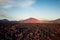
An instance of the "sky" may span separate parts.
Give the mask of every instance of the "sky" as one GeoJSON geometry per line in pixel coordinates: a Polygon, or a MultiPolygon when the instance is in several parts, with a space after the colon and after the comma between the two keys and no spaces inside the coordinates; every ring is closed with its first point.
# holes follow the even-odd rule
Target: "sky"
{"type": "Polygon", "coordinates": [[[60,0],[0,0],[0,19],[4,19],[15,20],[20,20],[30,18],[30,17],[44,20],[52,20],[60,18],[60,0]]]}

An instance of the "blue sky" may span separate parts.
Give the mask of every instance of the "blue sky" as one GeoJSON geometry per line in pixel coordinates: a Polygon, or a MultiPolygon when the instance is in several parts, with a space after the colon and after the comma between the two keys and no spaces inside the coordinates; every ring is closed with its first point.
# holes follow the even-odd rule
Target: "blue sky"
{"type": "Polygon", "coordinates": [[[59,18],[60,18],[60,0],[0,0],[0,19],[4,19],[15,20],[19,20],[26,19],[31,17],[44,20],[53,20],[59,18]]]}

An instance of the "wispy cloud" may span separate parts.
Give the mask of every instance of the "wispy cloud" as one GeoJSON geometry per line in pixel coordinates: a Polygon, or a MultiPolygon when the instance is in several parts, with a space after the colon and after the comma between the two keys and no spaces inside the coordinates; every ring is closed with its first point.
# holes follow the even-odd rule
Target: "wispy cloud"
{"type": "Polygon", "coordinates": [[[6,16],[8,15],[4,14],[7,12],[7,9],[11,8],[16,6],[24,8],[32,6],[35,2],[35,0],[0,0],[0,18],[10,18],[6,16]]]}
{"type": "Polygon", "coordinates": [[[12,19],[12,17],[10,17],[7,15],[5,14],[7,13],[4,13],[0,12],[0,20],[2,18],[3,19],[7,18],[5,19],[9,18],[7,19],[12,19]]]}
{"type": "Polygon", "coordinates": [[[0,13],[0,17],[7,17],[5,15],[0,13]]]}
{"type": "Polygon", "coordinates": [[[28,7],[34,4],[35,2],[35,0],[26,0],[24,1],[23,1],[20,3],[18,4],[22,7],[28,7]]]}
{"type": "Polygon", "coordinates": [[[7,0],[0,0],[0,2],[5,2],[9,0],[7,0]]]}
{"type": "Polygon", "coordinates": [[[21,7],[28,7],[35,3],[35,0],[0,0],[1,5],[0,3],[1,6],[2,4],[3,8],[8,8],[13,7],[17,5],[21,7]]]}
{"type": "Polygon", "coordinates": [[[5,14],[1,12],[0,13],[0,18],[7,18],[6,14],[5,14]]]}

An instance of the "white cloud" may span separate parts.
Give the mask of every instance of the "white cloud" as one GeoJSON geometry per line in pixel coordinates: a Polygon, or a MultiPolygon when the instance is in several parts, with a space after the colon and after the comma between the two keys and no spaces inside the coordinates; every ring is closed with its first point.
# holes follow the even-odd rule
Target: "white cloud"
{"type": "Polygon", "coordinates": [[[18,4],[22,7],[28,7],[35,3],[35,1],[33,0],[26,0],[24,1],[23,1],[20,3],[18,4]]]}
{"type": "Polygon", "coordinates": [[[21,7],[28,7],[35,3],[35,0],[0,0],[0,2],[3,8],[9,8],[17,5],[21,7]]]}
{"type": "Polygon", "coordinates": [[[0,2],[6,2],[8,0],[0,0],[0,2]]]}
{"type": "Polygon", "coordinates": [[[11,5],[7,5],[2,8],[11,8],[13,6],[11,5]]]}

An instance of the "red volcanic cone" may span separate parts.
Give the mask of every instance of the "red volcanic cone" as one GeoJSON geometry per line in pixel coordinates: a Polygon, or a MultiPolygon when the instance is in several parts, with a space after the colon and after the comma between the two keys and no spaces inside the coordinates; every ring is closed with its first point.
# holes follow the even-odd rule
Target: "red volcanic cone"
{"type": "Polygon", "coordinates": [[[43,20],[39,20],[34,18],[31,18],[24,20],[20,23],[44,23],[44,21],[43,20]]]}

